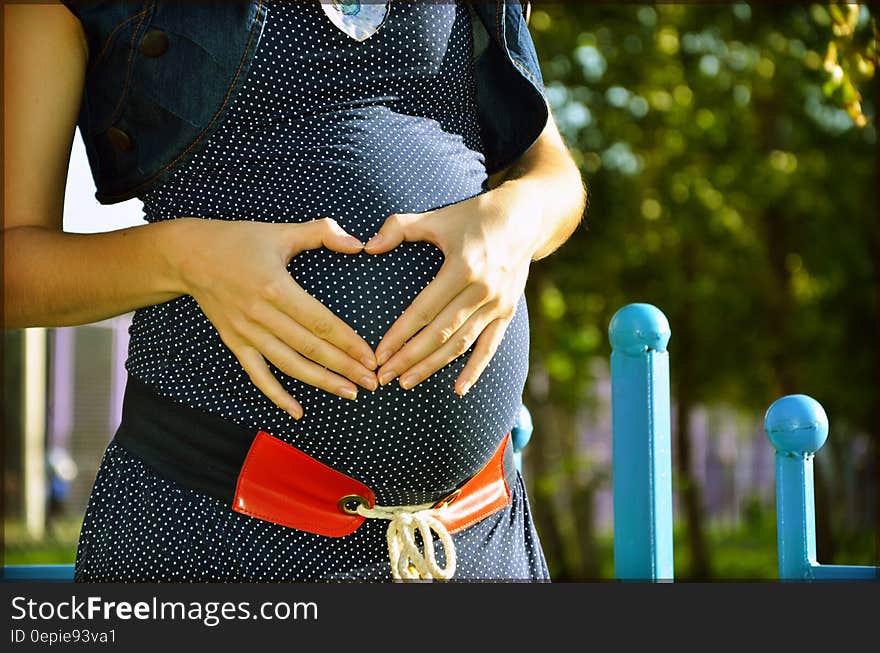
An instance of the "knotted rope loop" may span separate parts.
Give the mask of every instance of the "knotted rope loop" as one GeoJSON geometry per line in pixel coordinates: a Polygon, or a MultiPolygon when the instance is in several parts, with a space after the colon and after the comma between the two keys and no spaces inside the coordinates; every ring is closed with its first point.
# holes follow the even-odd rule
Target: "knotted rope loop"
{"type": "Polygon", "coordinates": [[[408,579],[440,579],[447,580],[453,577],[456,566],[456,556],[453,540],[445,525],[437,518],[437,514],[445,509],[448,502],[439,507],[434,502],[407,506],[375,506],[371,508],[363,504],[357,504],[356,513],[368,518],[389,520],[386,536],[393,578],[397,580],[408,579]],[[432,532],[436,533],[443,547],[446,559],[445,567],[440,567],[436,559],[432,532]],[[416,540],[416,533],[420,535],[424,551],[420,550],[416,540]]]}

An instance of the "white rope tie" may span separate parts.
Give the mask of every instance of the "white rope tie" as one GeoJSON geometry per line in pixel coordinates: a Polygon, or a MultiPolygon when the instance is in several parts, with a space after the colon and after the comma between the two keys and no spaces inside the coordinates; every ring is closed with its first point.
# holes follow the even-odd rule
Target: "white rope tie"
{"type": "Polygon", "coordinates": [[[408,579],[451,579],[456,569],[456,555],[452,538],[448,530],[437,517],[437,512],[444,509],[447,504],[435,509],[435,503],[428,503],[409,506],[376,506],[369,508],[361,503],[357,507],[357,513],[367,518],[390,520],[387,532],[387,543],[393,578],[397,580],[408,579]],[[435,555],[432,531],[437,534],[444,549],[446,563],[444,568],[439,567],[435,555]],[[424,550],[423,554],[416,541],[416,531],[420,534],[424,550]]]}

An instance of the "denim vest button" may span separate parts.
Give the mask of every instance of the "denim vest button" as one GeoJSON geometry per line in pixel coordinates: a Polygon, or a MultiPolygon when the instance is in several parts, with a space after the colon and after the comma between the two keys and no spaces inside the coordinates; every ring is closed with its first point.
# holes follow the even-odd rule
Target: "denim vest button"
{"type": "Polygon", "coordinates": [[[132,149],[133,145],[131,138],[126,132],[116,127],[110,127],[107,131],[107,136],[111,143],[116,149],[124,151],[129,151],[132,149]]]}
{"type": "Polygon", "coordinates": [[[165,32],[158,30],[151,30],[144,35],[140,42],[140,50],[143,55],[147,57],[158,57],[162,55],[168,50],[169,43],[168,37],[165,32]]]}

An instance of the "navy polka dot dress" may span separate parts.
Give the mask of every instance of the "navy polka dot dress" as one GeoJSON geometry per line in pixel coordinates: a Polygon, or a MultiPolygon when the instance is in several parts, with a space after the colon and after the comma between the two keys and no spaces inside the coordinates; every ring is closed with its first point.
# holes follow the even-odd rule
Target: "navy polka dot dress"
{"type": "MultiPolygon", "coordinates": [[[[463,3],[397,1],[379,31],[358,43],[333,25],[316,2],[269,2],[266,25],[245,85],[221,126],[195,156],[142,197],[147,222],[194,216],[208,219],[301,222],[328,216],[365,243],[392,212],[420,212],[462,201],[488,190],[476,110],[470,9],[463,3]]],[[[414,388],[403,391],[396,380],[371,392],[360,387],[357,400],[348,400],[289,377],[270,364],[277,379],[304,406],[304,417],[297,421],[275,406],[255,387],[191,295],[136,311],[131,330],[127,372],[177,401],[218,415],[252,429],[262,429],[372,487],[381,506],[425,503],[476,473],[490,458],[516,421],[528,369],[529,335],[525,296],[485,372],[463,398],[452,387],[474,347],[414,388]]],[[[390,580],[385,521],[369,519],[352,535],[332,539],[239,514],[218,500],[167,480],[114,440],[105,451],[88,504],[78,546],[75,577],[79,581],[205,581],[390,580]]],[[[444,254],[429,242],[403,243],[385,255],[341,254],[322,248],[295,255],[288,267],[291,276],[307,291],[355,329],[372,348],[441,267],[444,254]]],[[[454,535],[457,557],[456,579],[547,579],[548,572],[519,474],[509,507],[454,535]]]]}

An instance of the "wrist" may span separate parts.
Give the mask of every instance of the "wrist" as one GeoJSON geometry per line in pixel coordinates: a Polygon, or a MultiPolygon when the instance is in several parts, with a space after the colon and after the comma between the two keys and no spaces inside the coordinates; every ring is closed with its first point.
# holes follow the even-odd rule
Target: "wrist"
{"type": "Polygon", "coordinates": [[[180,295],[191,294],[193,268],[196,264],[194,256],[196,238],[193,232],[201,220],[194,218],[177,218],[155,224],[154,243],[155,251],[160,253],[158,276],[164,290],[180,295]]]}
{"type": "Polygon", "coordinates": [[[504,188],[518,206],[525,207],[525,217],[520,217],[520,227],[531,239],[531,261],[537,261],[552,253],[573,233],[583,216],[586,205],[586,189],[578,169],[572,162],[553,166],[534,167],[502,183],[498,188],[504,188]]]}
{"type": "Polygon", "coordinates": [[[542,198],[545,191],[537,180],[526,177],[518,177],[504,181],[494,190],[501,204],[501,214],[507,216],[511,232],[517,235],[521,247],[526,253],[531,261],[536,260],[537,253],[543,248],[545,236],[541,227],[545,219],[545,202],[542,198]]]}

